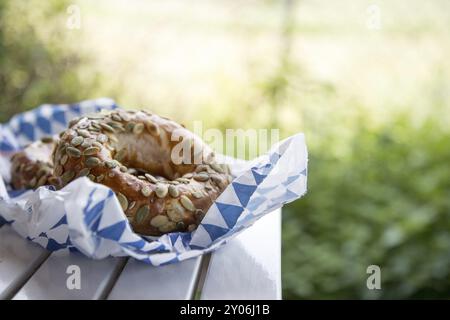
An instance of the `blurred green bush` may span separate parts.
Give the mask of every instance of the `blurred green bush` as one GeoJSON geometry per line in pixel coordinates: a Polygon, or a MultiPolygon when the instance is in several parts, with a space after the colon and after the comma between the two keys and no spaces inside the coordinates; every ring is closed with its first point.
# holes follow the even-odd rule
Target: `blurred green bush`
{"type": "Polygon", "coordinates": [[[0,6],[0,122],[4,122],[17,112],[32,108],[42,103],[65,103],[86,98],[94,87],[97,78],[94,73],[84,78],[81,72],[83,64],[87,62],[87,55],[79,48],[80,36],[78,31],[66,29],[66,10],[70,2],[66,0],[51,0],[47,1],[27,0],[8,1],[2,0],[0,6]]]}
{"type": "Polygon", "coordinates": [[[318,143],[309,145],[310,156],[308,178],[308,193],[304,198],[285,207],[283,214],[283,288],[285,298],[447,298],[450,291],[450,131],[433,117],[415,126],[408,115],[397,115],[390,122],[373,129],[362,118],[354,131],[349,153],[335,155],[330,151],[342,142],[340,136],[330,136],[318,143]],[[380,266],[382,290],[368,290],[366,286],[366,268],[373,264],[380,266]]]}

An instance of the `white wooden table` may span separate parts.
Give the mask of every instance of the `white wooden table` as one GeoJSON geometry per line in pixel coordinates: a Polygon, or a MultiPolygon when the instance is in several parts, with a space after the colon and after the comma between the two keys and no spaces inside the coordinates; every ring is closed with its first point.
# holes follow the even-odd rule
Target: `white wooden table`
{"type": "Polygon", "coordinates": [[[64,251],[52,253],[22,238],[8,225],[0,226],[0,299],[203,299],[281,299],[281,210],[277,210],[259,220],[251,227],[214,253],[175,264],[159,267],[149,266],[130,258],[110,258],[103,260],[91,260],[79,254],[64,251]],[[80,266],[81,282],[80,289],[68,289],[66,284],[69,276],[66,269],[71,265],[80,266]]]}

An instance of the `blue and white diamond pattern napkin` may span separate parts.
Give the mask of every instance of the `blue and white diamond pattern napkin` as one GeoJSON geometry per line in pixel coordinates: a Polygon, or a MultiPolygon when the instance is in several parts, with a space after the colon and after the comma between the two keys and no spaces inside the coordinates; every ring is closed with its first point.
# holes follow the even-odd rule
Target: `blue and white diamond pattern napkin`
{"type": "Polygon", "coordinates": [[[114,109],[119,107],[110,99],[103,98],[73,104],[43,105],[33,110],[16,115],[7,123],[0,126],[0,220],[9,224],[22,236],[52,251],[61,250],[72,250],[79,251],[92,258],[101,259],[110,256],[129,256],[155,266],[173,263],[194,257],[215,250],[262,217],[289,202],[296,200],[305,194],[307,178],[307,152],[303,134],[296,134],[274,145],[269,152],[251,161],[227,160],[235,177],[233,181],[216,200],[197,229],[191,233],[176,232],[157,237],[145,237],[133,232],[114,193],[107,187],[93,182],[85,177],[77,179],[62,189],[57,191],[45,186],[41,187],[34,191],[14,191],[9,189],[7,183],[9,179],[9,159],[12,153],[43,136],[56,134],[63,130],[72,118],[103,109],[114,109]]]}

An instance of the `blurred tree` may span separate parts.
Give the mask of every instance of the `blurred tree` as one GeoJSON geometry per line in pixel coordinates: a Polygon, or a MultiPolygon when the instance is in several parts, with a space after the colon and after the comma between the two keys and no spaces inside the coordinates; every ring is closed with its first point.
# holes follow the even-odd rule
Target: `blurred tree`
{"type": "Polygon", "coordinates": [[[1,0],[0,6],[0,122],[4,122],[17,112],[34,107],[43,102],[70,102],[86,98],[96,83],[97,75],[83,76],[79,67],[88,57],[76,47],[81,35],[79,31],[66,28],[66,21],[70,15],[66,11],[70,2],[57,0],[44,1],[30,0],[1,0]]]}

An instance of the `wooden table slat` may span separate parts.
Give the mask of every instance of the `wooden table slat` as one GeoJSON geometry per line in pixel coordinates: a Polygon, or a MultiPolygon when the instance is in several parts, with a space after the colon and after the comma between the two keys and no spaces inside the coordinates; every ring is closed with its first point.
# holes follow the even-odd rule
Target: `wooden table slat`
{"type": "Polygon", "coordinates": [[[19,288],[23,285],[39,266],[49,255],[50,253],[41,247],[23,238],[14,231],[10,226],[5,225],[0,228],[0,299],[8,299],[12,297],[19,288]]]}
{"type": "Polygon", "coordinates": [[[201,257],[183,261],[179,263],[158,267],[147,265],[134,259],[130,259],[112,290],[108,298],[113,300],[120,299],[140,300],[149,299],[176,299],[174,300],[192,299],[195,289],[196,282],[201,263],[201,257]]]}
{"type": "Polygon", "coordinates": [[[69,300],[92,299],[102,299],[109,293],[107,292],[120,273],[127,258],[108,258],[101,260],[94,260],[86,257],[79,253],[70,252],[65,250],[55,252],[47,259],[19,292],[15,295],[14,299],[23,300],[45,299],[47,300],[60,299],[69,300]]]}

